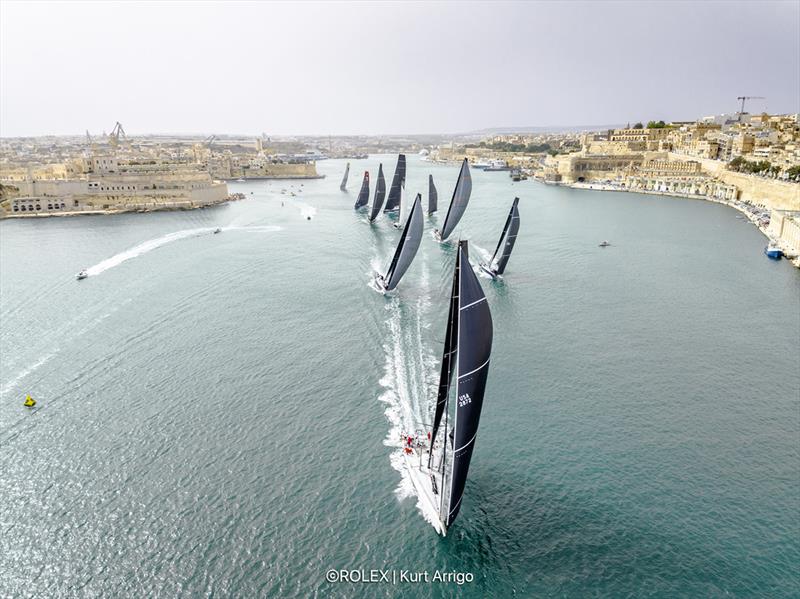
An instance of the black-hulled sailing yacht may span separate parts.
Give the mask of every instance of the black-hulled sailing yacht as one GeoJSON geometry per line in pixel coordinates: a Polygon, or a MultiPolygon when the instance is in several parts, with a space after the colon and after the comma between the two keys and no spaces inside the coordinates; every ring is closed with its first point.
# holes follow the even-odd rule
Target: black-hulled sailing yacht
{"type": "Polygon", "coordinates": [[[360,190],[356,201],[354,207],[357,210],[367,205],[369,197],[369,172],[365,170],[364,176],[362,181],[362,185],[360,190]]]}
{"type": "Polygon", "coordinates": [[[468,162],[466,157],[463,162],[448,210],[443,224],[441,230],[435,230],[435,238],[439,241],[445,241],[453,231],[464,213],[470,198],[472,185],[468,162]]]}
{"type": "Polygon", "coordinates": [[[417,194],[406,222],[397,247],[386,275],[376,274],[375,280],[378,290],[384,293],[394,289],[414,259],[421,241],[423,230],[423,222],[421,202],[421,194],[417,194]]]}
{"type": "Polygon", "coordinates": [[[380,212],[386,193],[386,185],[381,163],[379,166],[377,181],[372,205],[369,218],[370,222],[374,222],[380,212]]]}
{"type": "Polygon", "coordinates": [[[434,183],[432,175],[429,174],[428,197],[428,215],[435,213],[438,209],[438,193],[434,183]]]}
{"type": "Polygon", "coordinates": [[[468,260],[468,242],[462,239],[459,243],[452,287],[439,384],[433,424],[426,440],[404,435],[403,441],[405,462],[427,518],[443,536],[455,520],[460,510],[471,458],[475,445],[488,373],[493,334],[492,321],[486,298],[468,260]]]}
{"type": "Polygon", "coordinates": [[[405,188],[406,170],[406,158],[404,154],[399,154],[397,163],[393,178],[384,209],[384,212],[391,212],[400,210],[401,192],[401,188],[405,188]]]}
{"type": "Polygon", "coordinates": [[[515,196],[500,238],[494,253],[488,264],[481,263],[480,268],[494,278],[503,274],[515,243],[519,228],[520,222],[518,207],[519,198],[515,196]]]}
{"type": "Polygon", "coordinates": [[[342,181],[340,185],[340,190],[342,191],[346,191],[350,167],[350,163],[348,162],[346,166],[346,168],[342,181]]]}

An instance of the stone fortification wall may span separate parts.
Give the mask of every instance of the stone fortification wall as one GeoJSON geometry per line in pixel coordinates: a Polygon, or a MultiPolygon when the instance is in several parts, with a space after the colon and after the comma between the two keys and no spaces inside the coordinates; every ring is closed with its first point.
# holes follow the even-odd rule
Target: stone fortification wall
{"type": "Polygon", "coordinates": [[[669,153],[670,160],[678,160],[682,161],[693,160],[699,161],[704,172],[727,184],[735,185],[740,191],[740,200],[749,202],[770,209],[800,211],[800,184],[776,180],[743,173],[739,173],[727,170],[723,161],[707,159],[673,153],[669,153]]]}

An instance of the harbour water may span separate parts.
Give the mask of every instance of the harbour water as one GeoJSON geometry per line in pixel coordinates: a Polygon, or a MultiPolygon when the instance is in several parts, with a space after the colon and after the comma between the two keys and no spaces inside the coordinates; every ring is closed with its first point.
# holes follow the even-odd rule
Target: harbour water
{"type": "MultiPolygon", "coordinates": [[[[351,209],[365,168],[374,184],[379,159],[390,182],[396,156],[373,157],[352,163],[348,193],[338,191],[345,161],[319,162],[323,180],[231,183],[246,200],[200,211],[0,222],[0,596],[229,596],[252,597],[452,596],[456,583],[329,583],[329,569],[470,572],[475,579],[460,586],[461,597],[604,596],[798,596],[800,551],[800,277],[792,265],[763,257],[764,237],[730,208],[702,201],[549,187],[531,181],[512,183],[506,173],[473,172],[473,199],[456,234],[470,239],[474,261],[493,249],[514,195],[520,196],[521,232],[503,282],[482,279],[494,320],[494,348],[481,425],[461,514],[446,538],[439,537],[420,514],[399,469],[398,431],[428,422],[444,329],[456,244],[436,244],[430,234],[444,216],[429,218],[418,256],[392,298],[368,288],[371,269],[386,267],[399,234],[383,215],[373,227],[351,209]],[[34,412],[21,405],[27,392],[39,401],[34,412]],[[73,274],[86,266],[91,276],[78,283],[73,274]]],[[[406,198],[425,191],[432,172],[445,210],[459,169],[409,158],[406,198]]]]}

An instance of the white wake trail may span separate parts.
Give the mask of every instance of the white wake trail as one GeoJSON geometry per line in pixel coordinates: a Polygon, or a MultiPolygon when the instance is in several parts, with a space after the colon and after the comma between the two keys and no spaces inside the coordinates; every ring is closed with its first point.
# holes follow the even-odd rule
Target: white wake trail
{"type": "MultiPolygon", "coordinates": [[[[86,270],[88,276],[96,276],[127,261],[145,254],[173,242],[192,237],[211,234],[216,230],[212,226],[203,228],[189,229],[173,232],[157,238],[146,241],[102,261],[86,270]]],[[[221,231],[270,232],[280,231],[281,227],[273,226],[245,226],[241,227],[229,227],[221,228],[221,231]]]]}

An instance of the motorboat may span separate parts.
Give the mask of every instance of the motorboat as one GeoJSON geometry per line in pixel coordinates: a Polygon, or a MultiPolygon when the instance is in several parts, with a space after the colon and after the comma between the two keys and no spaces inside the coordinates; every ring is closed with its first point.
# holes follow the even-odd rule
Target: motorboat
{"type": "Polygon", "coordinates": [[[483,170],[487,172],[500,171],[506,171],[511,170],[507,163],[503,160],[491,160],[488,165],[483,170]]]}
{"type": "Polygon", "coordinates": [[[599,247],[607,247],[611,245],[608,241],[605,240],[598,244],[599,247]]]}
{"type": "Polygon", "coordinates": [[[77,273],[76,278],[78,280],[82,280],[88,277],[88,273],[86,269],[84,269],[77,273]]]}
{"type": "Polygon", "coordinates": [[[222,232],[222,229],[220,228],[216,228],[215,230],[214,228],[213,234],[218,234],[222,232]]]}
{"type": "Polygon", "coordinates": [[[779,260],[783,257],[783,253],[780,247],[773,243],[771,243],[764,248],[764,252],[767,257],[774,260],[779,260]]]}

